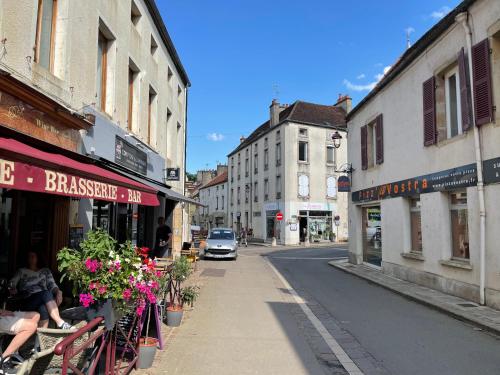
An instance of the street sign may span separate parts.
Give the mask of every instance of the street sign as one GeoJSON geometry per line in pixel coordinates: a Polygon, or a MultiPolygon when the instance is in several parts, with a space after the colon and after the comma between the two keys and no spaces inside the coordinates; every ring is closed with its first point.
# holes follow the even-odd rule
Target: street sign
{"type": "Polygon", "coordinates": [[[283,214],[280,212],[279,211],[276,215],[276,219],[279,221],[282,221],[283,219],[283,214]]]}
{"type": "Polygon", "coordinates": [[[348,176],[339,176],[339,177],[337,181],[338,188],[338,192],[350,192],[350,180],[348,176]]]}

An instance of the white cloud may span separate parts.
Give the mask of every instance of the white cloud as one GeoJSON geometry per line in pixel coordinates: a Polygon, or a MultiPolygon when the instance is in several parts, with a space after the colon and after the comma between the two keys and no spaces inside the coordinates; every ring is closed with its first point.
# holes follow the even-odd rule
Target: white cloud
{"type": "Polygon", "coordinates": [[[211,133],[207,134],[207,138],[208,140],[216,142],[221,141],[225,138],[223,134],[217,133],[213,132],[215,133],[211,133]]]}
{"type": "Polygon", "coordinates": [[[405,30],[405,31],[408,35],[415,32],[415,29],[414,28],[410,26],[411,27],[407,27],[405,30]]]}
{"type": "Polygon", "coordinates": [[[364,73],[362,73],[360,74],[356,77],[358,80],[364,79],[366,76],[364,73]]]}
{"type": "Polygon", "coordinates": [[[434,11],[430,14],[430,17],[436,20],[440,20],[441,19],[448,14],[451,10],[451,8],[447,6],[444,6],[434,11]]]}
{"type": "Polygon", "coordinates": [[[372,82],[367,84],[362,85],[358,84],[354,84],[350,81],[346,79],[344,79],[343,83],[347,88],[348,89],[354,91],[371,91],[391,68],[391,66],[385,66],[382,73],[377,74],[373,77],[376,79],[372,82]]]}

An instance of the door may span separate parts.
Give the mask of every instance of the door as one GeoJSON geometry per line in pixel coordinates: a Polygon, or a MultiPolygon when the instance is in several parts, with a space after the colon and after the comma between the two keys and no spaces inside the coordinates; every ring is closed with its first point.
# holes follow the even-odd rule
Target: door
{"type": "Polygon", "coordinates": [[[376,266],[380,267],[382,259],[382,241],[381,218],[381,211],[380,206],[374,206],[370,207],[363,207],[362,217],[363,239],[363,261],[376,266]]]}

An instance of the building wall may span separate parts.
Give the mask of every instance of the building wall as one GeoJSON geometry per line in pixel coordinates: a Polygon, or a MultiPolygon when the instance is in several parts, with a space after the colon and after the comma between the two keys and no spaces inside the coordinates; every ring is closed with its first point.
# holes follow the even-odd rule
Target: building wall
{"type": "Polygon", "coordinates": [[[237,218],[239,213],[241,225],[253,229],[254,239],[267,240],[271,239],[266,230],[266,222],[268,214],[274,216],[277,211],[281,211],[284,217],[282,222],[275,223],[279,238],[279,242],[286,244],[299,244],[298,214],[300,210],[323,210],[332,212],[332,216],[340,215],[339,239],[347,239],[347,193],[338,193],[336,198],[330,199],[326,197],[326,180],[327,176],[339,177],[335,170],[335,166],[340,168],[347,160],[346,139],[340,148],[336,150],[336,165],[327,166],[326,159],[326,144],[332,144],[331,139],[332,130],[315,126],[286,123],[277,126],[269,132],[228,158],[228,189],[229,195],[228,214],[229,222],[233,216],[233,228],[237,229],[237,218]],[[305,128],[308,132],[309,151],[310,161],[307,165],[298,164],[298,138],[299,128],[305,128]],[[298,198],[298,176],[299,172],[307,173],[310,177],[310,197],[306,199],[298,198]],[[268,170],[264,170],[264,160],[265,138],[267,139],[269,158],[268,170]],[[250,166],[249,176],[245,177],[245,161],[247,148],[249,150],[250,166]],[[277,165],[276,160],[277,143],[281,143],[281,165],[277,165]],[[281,198],[277,198],[276,176],[281,176],[281,198]],[[249,203],[245,202],[245,188],[247,184],[251,186],[249,203]],[[269,195],[265,199],[264,188],[266,178],[269,182],[269,195]],[[257,174],[254,170],[255,150],[257,150],[258,160],[257,174]],[[240,177],[238,181],[238,154],[241,155],[240,172],[240,177]],[[255,203],[254,196],[255,182],[257,182],[257,200],[255,203]],[[234,189],[234,200],[231,205],[230,189],[234,189]],[[240,203],[237,202],[237,190],[240,186],[240,203]],[[231,179],[231,171],[234,164],[234,175],[231,179]],[[245,218],[248,211],[248,224],[245,218]],[[297,223],[296,230],[291,230],[297,223]]]}
{"type": "MultiPolygon", "coordinates": [[[[466,47],[466,38],[463,26],[455,23],[401,74],[361,108],[348,122],[349,142],[348,157],[355,169],[352,178],[352,190],[355,191],[469,164],[475,163],[473,130],[468,131],[462,135],[438,142],[436,145],[425,147],[423,140],[422,83],[434,75],[438,75],[457,60],[457,54],[462,47],[466,47]],[[384,128],[384,162],[365,171],[361,169],[360,127],[369,123],[379,114],[383,114],[384,128]]],[[[452,267],[443,263],[451,258],[450,202],[447,192],[438,192],[421,195],[421,208],[423,250],[423,260],[408,259],[400,254],[409,252],[409,202],[403,198],[388,198],[376,203],[380,204],[382,213],[382,267],[384,271],[435,288],[476,300],[479,295],[479,217],[476,187],[468,187],[467,191],[468,225],[470,256],[470,268],[452,267]]],[[[475,3],[470,9],[474,44],[490,36],[493,53],[494,98],[496,107],[500,109],[500,61],[500,41],[496,36],[499,29],[500,2],[492,0],[482,0],[475,3]]],[[[500,236],[494,228],[500,223],[495,208],[500,197],[498,185],[487,185],[485,190],[487,217],[487,287],[490,303],[500,307],[500,298],[493,295],[500,292],[500,281],[497,270],[500,266],[500,257],[496,249],[500,236]]],[[[361,204],[351,202],[349,209],[350,255],[351,262],[362,263],[361,204]]],[[[499,114],[496,110],[496,123],[484,125],[480,128],[484,160],[500,156],[498,145],[500,141],[499,114]]],[[[443,108],[437,115],[438,128],[444,124],[446,116],[443,108]]],[[[439,86],[435,93],[439,103],[439,86]]]]}
{"type": "Polygon", "coordinates": [[[200,203],[206,207],[198,207],[198,217],[197,219],[202,228],[207,230],[217,226],[217,218],[222,221],[218,226],[220,227],[224,227],[228,225],[226,214],[227,212],[227,190],[228,186],[227,182],[226,182],[204,188],[199,189],[200,203]]]}

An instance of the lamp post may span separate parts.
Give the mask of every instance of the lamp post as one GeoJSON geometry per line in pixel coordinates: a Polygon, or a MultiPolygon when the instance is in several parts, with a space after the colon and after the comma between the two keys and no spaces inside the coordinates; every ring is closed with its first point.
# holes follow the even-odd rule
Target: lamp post
{"type": "MultiPolygon", "coordinates": [[[[334,148],[336,149],[340,148],[342,141],[343,138],[341,134],[337,131],[335,131],[331,136],[333,143],[334,148]]],[[[351,163],[343,163],[339,169],[335,169],[335,173],[344,173],[351,174],[354,170],[351,163]]]]}

